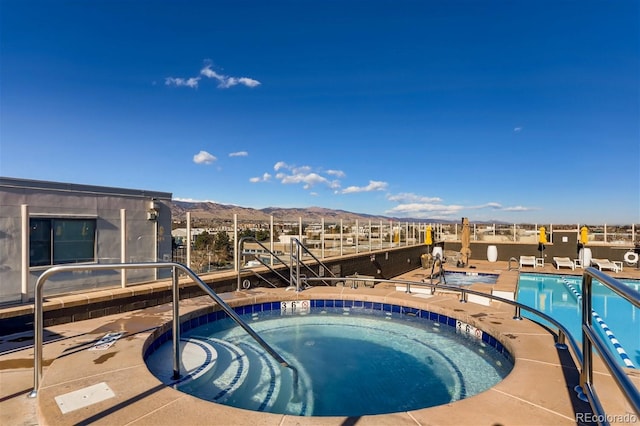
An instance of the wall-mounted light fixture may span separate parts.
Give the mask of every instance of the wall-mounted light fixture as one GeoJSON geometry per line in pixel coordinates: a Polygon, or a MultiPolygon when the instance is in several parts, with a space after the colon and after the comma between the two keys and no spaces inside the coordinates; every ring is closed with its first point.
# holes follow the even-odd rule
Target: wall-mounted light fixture
{"type": "Polygon", "coordinates": [[[159,209],[159,203],[156,202],[153,198],[148,204],[147,216],[147,220],[152,221],[153,221],[157,220],[159,209]]]}

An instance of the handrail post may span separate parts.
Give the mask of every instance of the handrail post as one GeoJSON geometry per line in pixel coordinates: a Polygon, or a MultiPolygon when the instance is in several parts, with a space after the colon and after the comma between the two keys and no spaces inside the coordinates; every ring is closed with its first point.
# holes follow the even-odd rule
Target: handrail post
{"type": "Polygon", "coordinates": [[[289,269],[290,277],[290,289],[292,283],[295,282],[295,291],[300,293],[300,255],[301,257],[300,242],[296,239],[291,237],[290,244],[290,265],[289,269]]]}
{"type": "Polygon", "coordinates": [[[516,304],[515,307],[515,311],[514,315],[512,319],[517,320],[522,320],[521,314],[521,310],[519,305],[516,304]]]}
{"type": "Polygon", "coordinates": [[[296,292],[300,292],[301,291],[300,282],[300,267],[302,252],[300,246],[301,242],[296,239],[295,238],[296,244],[296,262],[295,266],[296,270],[296,292]]]}
{"type": "Polygon", "coordinates": [[[179,288],[178,271],[174,265],[172,268],[172,278],[173,318],[173,379],[176,380],[180,378],[180,327],[179,304],[179,288]]]}
{"type": "Polygon", "coordinates": [[[35,300],[34,301],[34,385],[33,390],[28,394],[29,398],[36,398],[42,375],[43,343],[43,304],[42,300],[43,292],[42,287],[48,271],[45,271],[38,279],[35,286],[34,293],[35,300]]]}
{"type": "Polygon", "coordinates": [[[590,385],[593,379],[592,360],[592,343],[587,334],[585,327],[591,328],[591,312],[592,308],[591,297],[592,277],[588,274],[584,274],[582,281],[582,320],[581,324],[582,338],[582,343],[583,363],[580,375],[580,385],[584,391],[586,389],[586,385],[590,385]]]}
{"type": "Polygon", "coordinates": [[[237,287],[236,291],[239,292],[241,291],[241,269],[242,250],[244,243],[245,238],[240,238],[237,244],[236,253],[237,253],[236,258],[237,280],[237,287]]]}
{"type": "Polygon", "coordinates": [[[565,334],[560,328],[558,331],[557,341],[555,345],[557,347],[556,348],[564,350],[568,349],[568,347],[565,342],[566,336],[565,338],[565,334]]]}

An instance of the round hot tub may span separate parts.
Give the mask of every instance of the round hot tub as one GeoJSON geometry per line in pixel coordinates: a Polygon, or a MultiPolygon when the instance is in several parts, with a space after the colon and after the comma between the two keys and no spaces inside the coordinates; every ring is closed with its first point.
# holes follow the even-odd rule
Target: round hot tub
{"type": "Polygon", "coordinates": [[[508,375],[513,366],[512,357],[500,342],[473,326],[442,314],[395,305],[361,301],[327,300],[299,300],[293,301],[264,303],[236,308],[236,312],[272,347],[291,365],[292,369],[281,366],[223,312],[214,312],[184,324],[180,343],[181,359],[181,377],[175,381],[172,377],[172,353],[171,330],[164,334],[150,346],[145,357],[149,370],[166,384],[191,395],[213,402],[251,410],[305,416],[357,416],[415,410],[448,403],[472,396],[488,389],[508,375]]]}

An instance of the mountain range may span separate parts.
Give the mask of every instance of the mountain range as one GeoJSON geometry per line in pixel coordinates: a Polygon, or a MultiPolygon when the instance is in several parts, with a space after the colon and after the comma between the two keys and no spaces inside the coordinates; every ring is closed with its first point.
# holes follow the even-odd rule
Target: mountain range
{"type": "Polygon", "coordinates": [[[297,222],[301,217],[304,222],[319,222],[323,218],[327,221],[339,220],[352,221],[358,220],[363,221],[389,221],[442,223],[451,222],[442,220],[428,219],[398,218],[385,216],[365,214],[319,207],[293,208],[270,207],[259,209],[208,202],[189,202],[172,200],[172,216],[174,221],[182,221],[186,219],[186,213],[190,211],[192,220],[197,219],[208,221],[225,220],[232,220],[236,213],[239,220],[244,221],[264,222],[269,220],[272,215],[276,221],[297,222]]]}

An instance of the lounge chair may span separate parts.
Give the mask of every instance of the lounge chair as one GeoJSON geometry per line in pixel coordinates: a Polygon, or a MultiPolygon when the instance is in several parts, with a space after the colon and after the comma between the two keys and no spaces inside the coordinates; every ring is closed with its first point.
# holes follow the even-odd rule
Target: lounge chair
{"type": "Polygon", "coordinates": [[[531,266],[535,268],[536,266],[536,260],[535,256],[520,256],[520,260],[519,264],[521,269],[524,266],[531,266]]]}
{"type": "Polygon", "coordinates": [[[559,270],[562,267],[567,267],[573,269],[571,270],[575,270],[575,266],[573,262],[570,258],[566,257],[553,257],[553,261],[557,267],[555,268],[559,270]]]}
{"type": "Polygon", "coordinates": [[[608,259],[594,258],[591,259],[591,264],[594,265],[598,266],[599,270],[602,271],[606,269],[607,270],[611,270],[615,272],[620,272],[621,269],[622,271],[621,261],[617,264],[613,262],[608,259]]]}

